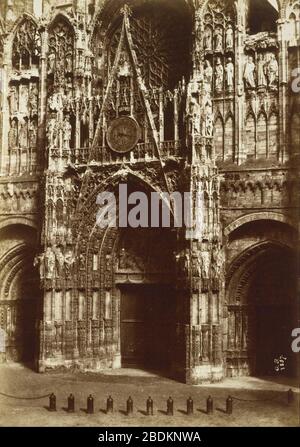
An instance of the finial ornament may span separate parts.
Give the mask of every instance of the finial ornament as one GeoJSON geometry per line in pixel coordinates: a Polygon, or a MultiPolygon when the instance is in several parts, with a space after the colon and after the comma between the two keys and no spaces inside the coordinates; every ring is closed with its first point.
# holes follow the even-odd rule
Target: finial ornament
{"type": "Polygon", "coordinates": [[[132,15],[132,11],[130,7],[126,4],[125,3],[123,7],[122,7],[120,11],[123,16],[124,14],[124,17],[130,17],[132,15]]]}

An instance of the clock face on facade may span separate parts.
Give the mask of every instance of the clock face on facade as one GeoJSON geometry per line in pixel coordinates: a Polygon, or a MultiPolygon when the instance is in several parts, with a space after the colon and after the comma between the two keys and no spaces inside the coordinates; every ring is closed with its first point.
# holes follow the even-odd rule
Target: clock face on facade
{"type": "Polygon", "coordinates": [[[112,121],[108,129],[107,134],[107,142],[110,148],[115,152],[124,153],[128,152],[134,148],[138,142],[140,137],[140,129],[138,124],[135,119],[128,116],[122,116],[112,121]]]}

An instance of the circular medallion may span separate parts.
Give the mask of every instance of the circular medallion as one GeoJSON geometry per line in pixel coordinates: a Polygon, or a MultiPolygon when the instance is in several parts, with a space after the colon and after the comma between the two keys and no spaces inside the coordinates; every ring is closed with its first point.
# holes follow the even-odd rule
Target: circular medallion
{"type": "Polygon", "coordinates": [[[128,152],[134,148],[138,142],[140,137],[140,129],[138,124],[134,118],[127,116],[122,116],[112,121],[108,129],[107,134],[107,142],[110,148],[114,151],[120,153],[124,153],[128,152]]]}

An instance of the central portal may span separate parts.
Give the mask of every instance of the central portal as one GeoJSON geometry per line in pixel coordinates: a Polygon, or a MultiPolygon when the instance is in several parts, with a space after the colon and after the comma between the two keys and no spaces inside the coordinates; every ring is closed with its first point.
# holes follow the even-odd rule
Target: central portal
{"type": "Polygon", "coordinates": [[[165,370],[169,368],[170,362],[171,348],[174,317],[174,294],[172,294],[170,286],[162,285],[123,285],[120,287],[121,293],[121,309],[120,316],[121,338],[121,351],[122,367],[138,367],[147,368],[155,370],[165,370]]]}

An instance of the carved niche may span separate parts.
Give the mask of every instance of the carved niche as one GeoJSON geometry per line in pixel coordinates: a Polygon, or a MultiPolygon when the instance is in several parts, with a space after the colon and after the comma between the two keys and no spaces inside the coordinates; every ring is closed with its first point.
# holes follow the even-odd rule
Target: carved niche
{"type": "Polygon", "coordinates": [[[12,174],[21,174],[27,172],[34,172],[37,168],[37,145],[39,85],[39,66],[41,46],[41,41],[39,32],[35,23],[31,19],[26,17],[20,24],[15,33],[12,50],[12,66],[13,70],[9,81],[8,92],[9,123],[8,140],[9,162],[7,167],[7,171],[12,174]]]}

